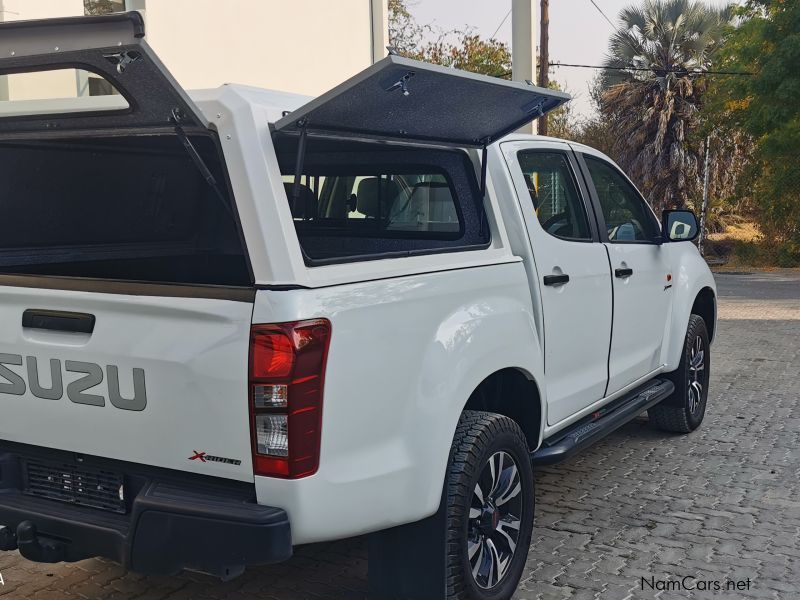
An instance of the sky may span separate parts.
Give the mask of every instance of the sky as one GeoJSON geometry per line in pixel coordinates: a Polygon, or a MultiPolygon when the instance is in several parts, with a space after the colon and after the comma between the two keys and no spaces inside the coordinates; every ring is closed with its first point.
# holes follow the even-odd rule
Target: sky
{"type": "MultiPolygon", "coordinates": [[[[590,0],[550,0],[550,62],[596,65],[601,64],[605,56],[609,37],[615,31],[590,0]]],[[[420,25],[429,24],[447,31],[468,26],[483,37],[490,37],[497,32],[494,37],[511,45],[511,16],[502,21],[511,9],[511,0],[406,0],[410,11],[420,25]]],[[[552,69],[550,77],[561,84],[573,95],[573,109],[578,116],[588,116],[593,114],[589,94],[589,84],[597,72],[593,69],[557,67],[552,69]]],[[[619,11],[636,0],[593,0],[608,18],[616,24],[619,11]]],[[[532,0],[536,8],[536,21],[539,21],[538,0],[532,0]]],[[[715,5],[725,4],[723,0],[710,0],[715,5]]],[[[536,35],[538,47],[538,29],[536,35]]]]}

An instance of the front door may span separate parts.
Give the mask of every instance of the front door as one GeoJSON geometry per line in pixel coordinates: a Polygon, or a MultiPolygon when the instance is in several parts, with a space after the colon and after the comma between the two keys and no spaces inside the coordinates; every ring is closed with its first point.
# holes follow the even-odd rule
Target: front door
{"type": "Polygon", "coordinates": [[[613,284],[614,316],[609,365],[609,383],[607,393],[611,394],[658,369],[662,362],[661,353],[672,294],[672,284],[667,251],[660,243],[660,227],[657,219],[643,198],[632,184],[613,164],[599,155],[580,154],[594,199],[600,225],[600,234],[609,254],[613,284]]]}
{"type": "Polygon", "coordinates": [[[549,425],[554,425],[584,409],[603,397],[607,382],[607,366],[612,315],[610,271],[606,250],[599,240],[594,219],[588,209],[588,198],[583,182],[576,176],[578,169],[574,155],[566,144],[539,142],[534,146],[529,142],[510,142],[503,144],[504,154],[511,169],[524,214],[536,268],[543,313],[546,385],[549,425]]]}

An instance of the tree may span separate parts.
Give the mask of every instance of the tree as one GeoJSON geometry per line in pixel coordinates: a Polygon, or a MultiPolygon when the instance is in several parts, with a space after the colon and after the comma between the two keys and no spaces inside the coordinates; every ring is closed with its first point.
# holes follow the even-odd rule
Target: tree
{"type": "Polygon", "coordinates": [[[784,266],[800,265],[800,178],[797,154],[800,147],[800,17],[800,2],[785,0],[751,0],[739,11],[740,23],[731,34],[721,54],[721,67],[728,71],[748,73],[752,75],[726,77],[714,86],[709,108],[726,129],[726,138],[741,131],[755,139],[753,162],[743,183],[757,200],[756,210],[763,234],[776,247],[778,263],[784,266]]]}
{"type": "Polygon", "coordinates": [[[694,0],[645,0],[642,5],[625,8],[619,15],[619,28],[611,37],[604,72],[601,78],[601,111],[615,133],[613,148],[615,157],[641,188],[657,211],[672,206],[685,206],[692,195],[696,193],[700,183],[701,141],[692,135],[698,124],[698,115],[707,86],[705,72],[710,69],[714,56],[721,44],[732,13],[729,8],[717,9],[694,0]]]}
{"type": "Polygon", "coordinates": [[[511,74],[511,53],[507,44],[495,39],[484,40],[470,28],[457,30],[436,32],[429,26],[420,26],[409,12],[405,0],[389,0],[389,36],[390,44],[399,54],[415,59],[487,75],[509,79],[511,74]],[[431,36],[436,38],[430,41],[431,36]]]}
{"type": "Polygon", "coordinates": [[[85,15],[103,15],[112,13],[119,9],[112,0],[83,0],[85,15]]]}
{"type": "Polygon", "coordinates": [[[390,47],[403,56],[416,55],[427,29],[419,26],[409,11],[404,0],[388,0],[388,30],[390,47]]]}

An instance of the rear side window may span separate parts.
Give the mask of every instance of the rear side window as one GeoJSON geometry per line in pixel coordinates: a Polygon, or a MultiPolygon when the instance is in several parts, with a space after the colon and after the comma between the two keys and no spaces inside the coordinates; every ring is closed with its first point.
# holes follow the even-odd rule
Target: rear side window
{"type": "Polygon", "coordinates": [[[569,240],[590,241],[591,237],[587,213],[572,174],[571,169],[565,155],[559,152],[521,151],[517,156],[538,219],[545,231],[555,237],[569,240]]]}
{"type": "Polygon", "coordinates": [[[488,228],[482,220],[482,208],[473,167],[464,153],[423,149],[399,149],[376,146],[368,152],[318,152],[311,148],[306,158],[302,175],[296,185],[293,173],[294,157],[281,158],[284,187],[300,242],[308,263],[317,264],[466,249],[484,246],[489,241],[488,228]]]}

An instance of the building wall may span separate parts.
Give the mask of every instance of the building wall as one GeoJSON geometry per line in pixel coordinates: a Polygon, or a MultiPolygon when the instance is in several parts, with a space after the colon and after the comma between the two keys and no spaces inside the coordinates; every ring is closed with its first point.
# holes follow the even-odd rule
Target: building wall
{"type": "MultiPolygon", "coordinates": [[[[372,8],[375,0],[128,0],[127,7],[142,11],[146,24],[146,39],[181,85],[187,89],[216,87],[224,83],[238,83],[311,95],[318,95],[370,65],[373,61],[372,8]]],[[[56,75],[6,78],[0,76],[0,100],[76,96],[78,88],[74,71],[56,75]]],[[[83,15],[83,0],[0,0],[0,21],[83,15]]]]}
{"type": "Polygon", "coordinates": [[[146,0],[146,23],[147,39],[176,78],[187,89],[215,87],[227,82],[244,84],[311,95],[318,95],[370,65],[372,61],[370,0],[227,0],[146,0]]]}
{"type": "MultiPolygon", "coordinates": [[[[0,100],[22,100],[61,97],[76,97],[78,92],[78,80],[75,69],[47,73],[14,75],[10,78],[0,75],[0,100]]],[[[0,21],[9,21],[79,15],[83,14],[83,0],[0,0],[0,21]]]]}

